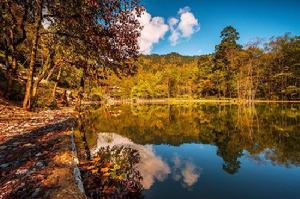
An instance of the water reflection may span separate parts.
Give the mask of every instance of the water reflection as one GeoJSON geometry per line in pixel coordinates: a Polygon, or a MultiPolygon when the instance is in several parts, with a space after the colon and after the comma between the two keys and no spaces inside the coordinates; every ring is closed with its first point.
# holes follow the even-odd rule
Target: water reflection
{"type": "Polygon", "coordinates": [[[115,133],[102,132],[97,134],[97,143],[91,150],[91,155],[93,156],[97,155],[99,151],[105,148],[115,148],[124,147],[133,149],[138,151],[140,159],[138,163],[135,166],[140,173],[142,179],[141,183],[145,189],[150,189],[153,184],[157,181],[161,182],[165,180],[169,174],[173,175],[174,180],[179,181],[181,180],[183,185],[186,187],[190,187],[195,184],[200,176],[200,170],[190,161],[182,161],[178,156],[174,156],[172,170],[170,167],[162,158],[155,154],[154,150],[152,145],[142,145],[136,144],[129,139],[115,133]]]}
{"type": "Polygon", "coordinates": [[[183,162],[178,155],[175,155],[172,160],[172,161],[174,165],[172,169],[172,177],[175,181],[179,181],[182,180],[185,187],[190,187],[194,185],[198,180],[200,176],[200,169],[199,169],[190,161],[183,162]]]}
{"type": "Polygon", "coordinates": [[[294,193],[300,194],[294,187],[300,183],[300,105],[290,104],[257,105],[252,107],[232,105],[219,105],[187,104],[185,105],[135,105],[103,106],[97,109],[91,109],[83,119],[84,129],[87,141],[92,154],[96,154],[97,150],[104,147],[123,146],[129,147],[138,151],[141,157],[137,167],[142,177],[142,184],[145,189],[146,198],[164,198],[166,191],[171,198],[182,198],[188,196],[197,199],[201,192],[205,198],[216,198],[225,197],[221,193],[227,194],[229,198],[265,198],[258,194],[271,194],[269,198],[292,198],[294,193]],[[209,192],[213,188],[218,189],[220,194],[209,192]],[[220,183],[223,187],[215,187],[220,183]],[[283,188],[286,192],[280,192],[283,188]],[[216,197],[210,197],[212,193],[216,197]]]}
{"type": "Polygon", "coordinates": [[[136,166],[142,177],[142,184],[145,189],[149,189],[155,181],[163,181],[167,176],[170,172],[170,168],[160,157],[155,154],[151,145],[145,145],[145,146],[133,143],[130,139],[126,138],[114,133],[98,133],[97,138],[97,144],[91,150],[91,154],[95,156],[100,149],[108,147],[112,148],[113,147],[122,147],[120,146],[128,147],[134,149],[138,151],[140,156],[140,161],[136,166]]]}
{"type": "Polygon", "coordinates": [[[95,145],[97,139],[95,133],[102,131],[115,132],[120,135],[131,140],[135,143],[142,145],[153,144],[166,144],[177,146],[186,143],[199,143],[215,145],[217,148],[217,155],[223,159],[222,169],[231,174],[238,172],[241,166],[239,160],[243,155],[243,151],[247,151],[251,155],[261,154],[268,148],[272,153],[267,156],[275,163],[287,166],[291,165],[300,166],[300,106],[296,104],[280,105],[258,105],[255,107],[245,107],[230,105],[207,105],[195,104],[193,105],[146,105],[102,107],[89,113],[85,119],[85,123],[88,141],[91,146],[95,145]]]}

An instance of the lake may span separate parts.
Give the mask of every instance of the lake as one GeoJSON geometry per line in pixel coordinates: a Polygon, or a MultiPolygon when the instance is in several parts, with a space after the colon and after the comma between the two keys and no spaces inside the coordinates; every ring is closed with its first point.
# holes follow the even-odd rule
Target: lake
{"type": "Polygon", "coordinates": [[[219,198],[260,199],[258,198],[287,199],[300,197],[300,104],[258,104],[254,106],[244,106],[220,104],[208,104],[194,103],[173,105],[168,104],[134,105],[122,105],[104,106],[91,109],[85,116],[83,120],[85,134],[87,143],[92,156],[102,148],[108,147],[125,146],[136,150],[139,154],[139,161],[134,166],[141,176],[140,182],[143,188],[140,198],[159,199],[204,198],[208,199],[219,198]]]}

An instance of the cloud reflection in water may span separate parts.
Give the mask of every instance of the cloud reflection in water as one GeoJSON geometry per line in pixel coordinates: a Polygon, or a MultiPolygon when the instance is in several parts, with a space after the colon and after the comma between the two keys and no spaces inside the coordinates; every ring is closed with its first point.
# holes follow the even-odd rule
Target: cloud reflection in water
{"type": "Polygon", "coordinates": [[[141,162],[136,165],[140,173],[143,178],[142,184],[145,189],[149,189],[153,184],[156,180],[161,181],[165,180],[170,173],[170,169],[167,163],[166,163],[158,156],[156,156],[151,145],[141,145],[133,143],[130,139],[126,138],[114,133],[99,133],[97,140],[97,146],[91,149],[91,155],[95,155],[100,148],[110,146],[108,147],[119,146],[124,146],[129,147],[133,149],[138,150],[141,158],[141,162]]]}
{"type": "Polygon", "coordinates": [[[183,185],[189,187],[193,186],[198,180],[200,176],[200,169],[199,169],[190,161],[188,161],[182,162],[178,155],[175,155],[172,160],[172,161],[174,165],[172,169],[172,178],[176,181],[180,181],[182,178],[183,182],[183,185]]]}
{"type": "Polygon", "coordinates": [[[98,133],[97,138],[97,145],[91,149],[92,156],[96,154],[98,150],[104,147],[122,146],[129,147],[133,149],[138,150],[141,158],[140,162],[136,166],[140,173],[143,178],[142,182],[141,182],[145,189],[150,189],[153,184],[157,181],[164,181],[167,177],[170,174],[175,181],[179,181],[182,179],[184,187],[190,187],[195,184],[198,180],[200,176],[199,170],[193,163],[189,161],[183,162],[178,156],[174,156],[172,160],[174,168],[170,169],[169,165],[158,156],[155,153],[152,145],[140,145],[133,142],[129,139],[125,137],[119,135],[115,133],[98,133]]]}

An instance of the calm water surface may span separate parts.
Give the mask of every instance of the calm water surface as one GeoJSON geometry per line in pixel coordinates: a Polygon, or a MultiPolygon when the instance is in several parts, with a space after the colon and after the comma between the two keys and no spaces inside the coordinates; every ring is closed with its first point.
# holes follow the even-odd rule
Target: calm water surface
{"type": "Polygon", "coordinates": [[[178,198],[229,198],[250,199],[268,198],[279,199],[300,198],[300,104],[257,105],[253,107],[248,107],[233,105],[216,105],[190,104],[188,105],[127,105],[105,106],[92,110],[85,118],[85,130],[88,143],[91,153],[95,154],[101,147],[126,146],[138,150],[141,158],[137,166],[143,178],[141,183],[145,189],[142,194],[144,198],[155,199],[178,198]]]}

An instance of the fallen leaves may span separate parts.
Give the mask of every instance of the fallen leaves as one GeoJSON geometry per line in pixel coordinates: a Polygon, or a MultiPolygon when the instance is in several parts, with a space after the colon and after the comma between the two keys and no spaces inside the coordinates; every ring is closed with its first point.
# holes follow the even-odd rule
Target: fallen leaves
{"type": "Polygon", "coordinates": [[[90,171],[93,173],[94,174],[98,173],[99,169],[94,169],[90,171]]]}
{"type": "Polygon", "coordinates": [[[56,154],[54,158],[53,159],[56,164],[59,164],[72,165],[72,155],[68,152],[62,152],[64,153],[60,153],[56,154]]]}
{"type": "Polygon", "coordinates": [[[68,195],[73,196],[68,198],[80,198],[72,173],[72,162],[71,152],[69,148],[69,140],[67,134],[67,129],[72,125],[74,121],[69,113],[61,110],[51,111],[43,111],[36,113],[27,112],[15,106],[0,104],[0,195],[0,199],[13,198],[45,198],[51,191],[51,197],[54,191],[62,193],[63,190],[68,190],[68,195]],[[63,172],[59,172],[62,167],[63,172]]]}
{"type": "Polygon", "coordinates": [[[48,111],[32,112],[24,111],[23,109],[16,106],[8,105],[0,103],[0,142],[7,140],[12,137],[29,132],[42,127],[46,125],[55,124],[59,123],[69,117],[70,117],[70,114],[75,114],[70,109],[54,110],[48,111]]]}
{"type": "Polygon", "coordinates": [[[101,172],[105,173],[109,171],[109,168],[107,167],[103,168],[101,168],[101,172]]]}

